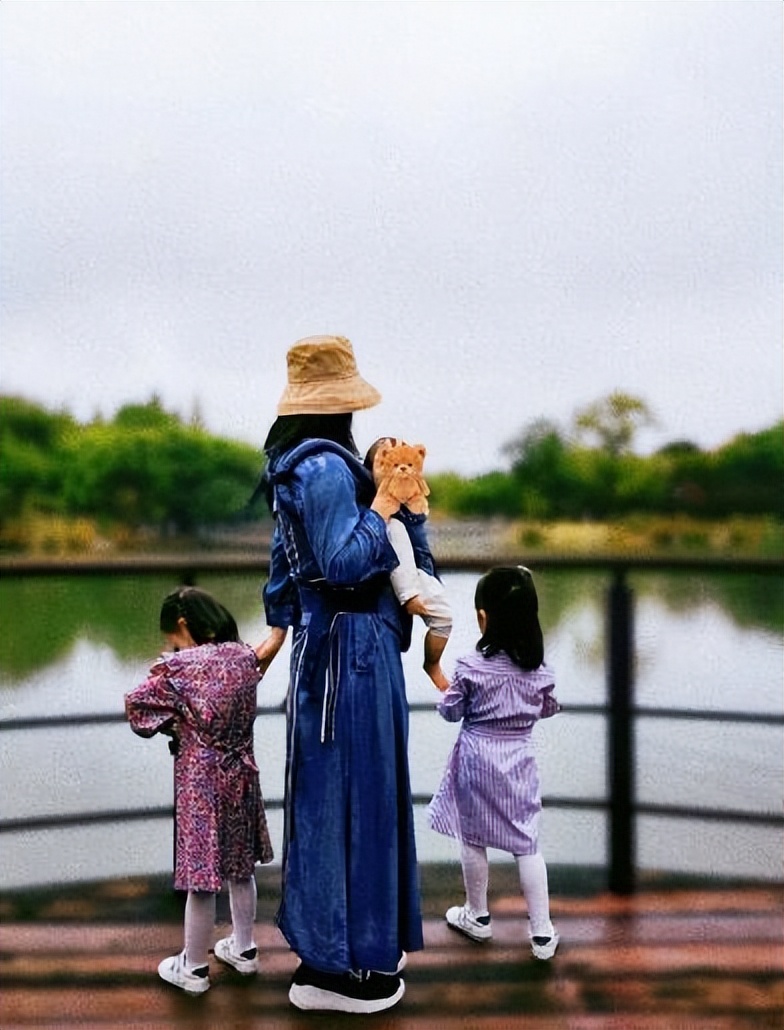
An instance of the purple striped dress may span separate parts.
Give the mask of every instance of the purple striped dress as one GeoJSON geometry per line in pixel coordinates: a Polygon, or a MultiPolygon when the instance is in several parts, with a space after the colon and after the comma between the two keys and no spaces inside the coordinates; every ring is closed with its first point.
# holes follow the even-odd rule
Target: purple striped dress
{"type": "Polygon", "coordinates": [[[477,651],[459,659],[449,688],[437,710],[446,721],[463,721],[440,785],[428,808],[429,825],[436,831],[473,845],[497,848],[516,855],[531,855],[538,851],[538,825],[541,808],[540,784],[531,733],[536,721],[554,715],[560,708],[553,694],[554,674],[546,664],[533,671],[524,671],[503,653],[487,658],[477,651]]]}

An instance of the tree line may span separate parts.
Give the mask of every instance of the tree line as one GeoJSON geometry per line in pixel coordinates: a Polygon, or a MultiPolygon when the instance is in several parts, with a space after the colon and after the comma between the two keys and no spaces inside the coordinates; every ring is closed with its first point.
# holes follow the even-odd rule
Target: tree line
{"type": "MultiPolygon", "coordinates": [[[[710,518],[762,514],[784,519],[784,421],[758,433],[741,433],[717,449],[704,451],[689,441],[674,441],[653,454],[642,456],[633,452],[638,430],[654,421],[645,401],[618,392],[576,413],[567,428],[549,420],[536,420],[502,448],[508,467],[469,479],[450,473],[429,476],[434,511],[455,516],[499,516],[522,519],[613,519],[636,513],[685,513],[710,518]]],[[[188,533],[198,528],[266,514],[263,503],[251,513],[247,505],[262,468],[263,454],[255,447],[209,434],[196,417],[189,422],[166,410],[157,396],[143,404],[126,404],[109,422],[99,417],[84,425],[64,411],[53,412],[20,397],[0,396],[0,525],[34,514],[83,517],[135,527],[146,526],[173,533],[188,533]]]]}
{"type": "Polygon", "coordinates": [[[678,513],[707,518],[723,518],[735,515],[770,515],[784,519],[784,421],[757,433],[740,433],[717,449],[703,450],[690,441],[677,440],[644,457],[633,452],[638,430],[655,422],[655,417],[642,399],[616,392],[577,412],[567,428],[545,418],[533,422],[503,448],[510,467],[468,480],[450,475],[435,477],[431,485],[441,505],[457,515],[494,516],[529,519],[613,519],[639,513],[668,515],[678,513]]]}
{"type": "Polygon", "coordinates": [[[122,406],[110,422],[99,418],[82,425],[66,412],[52,413],[32,402],[9,396],[0,397],[0,525],[10,519],[35,513],[88,517],[133,526],[153,526],[166,531],[186,533],[198,527],[224,522],[242,515],[261,470],[261,451],[247,445],[208,434],[195,418],[190,424],[165,409],[156,396],[147,403],[122,406]]]}

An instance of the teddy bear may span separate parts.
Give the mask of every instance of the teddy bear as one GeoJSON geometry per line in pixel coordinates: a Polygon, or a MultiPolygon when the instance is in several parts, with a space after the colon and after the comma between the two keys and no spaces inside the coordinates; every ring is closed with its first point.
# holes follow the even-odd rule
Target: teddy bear
{"type": "Polygon", "coordinates": [[[426,499],[430,491],[422,473],[426,449],[422,444],[411,445],[403,441],[390,438],[381,442],[374,454],[372,471],[378,490],[384,491],[416,514],[427,514],[430,509],[426,499]]]}

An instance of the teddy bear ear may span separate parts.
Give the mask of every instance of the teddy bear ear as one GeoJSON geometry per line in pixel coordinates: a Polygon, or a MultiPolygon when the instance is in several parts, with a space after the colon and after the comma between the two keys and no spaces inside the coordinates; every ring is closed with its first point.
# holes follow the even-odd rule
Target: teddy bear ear
{"type": "Polygon", "coordinates": [[[415,445],[415,449],[419,454],[424,461],[426,454],[426,448],[420,444],[415,445]]]}

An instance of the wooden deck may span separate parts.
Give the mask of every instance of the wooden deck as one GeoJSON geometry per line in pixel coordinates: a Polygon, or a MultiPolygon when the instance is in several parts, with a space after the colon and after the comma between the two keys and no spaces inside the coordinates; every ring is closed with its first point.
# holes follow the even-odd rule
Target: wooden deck
{"type": "MultiPolygon", "coordinates": [[[[302,1013],[288,1005],[287,988],[296,960],[272,923],[276,891],[275,870],[261,872],[257,937],[263,960],[263,973],[247,980],[214,962],[211,969],[212,990],[194,999],[161,982],[154,973],[159,959],[181,949],[180,901],[158,881],[127,880],[76,889],[0,897],[0,1026],[5,1030],[29,1027],[160,1030],[188,1026],[212,1030],[298,1030],[349,1025],[387,1030],[523,1030],[780,1030],[784,1024],[784,886],[646,888],[627,900],[601,892],[560,894],[554,879],[552,909],[562,938],[559,953],[549,964],[533,961],[525,941],[524,906],[509,870],[493,872],[493,942],[478,946],[448,929],[442,918],[444,904],[459,901],[459,872],[430,873],[425,884],[425,951],[409,956],[404,1000],[392,1011],[368,1017],[302,1013]]],[[[219,920],[227,919],[225,898],[220,897],[219,920]]]]}

